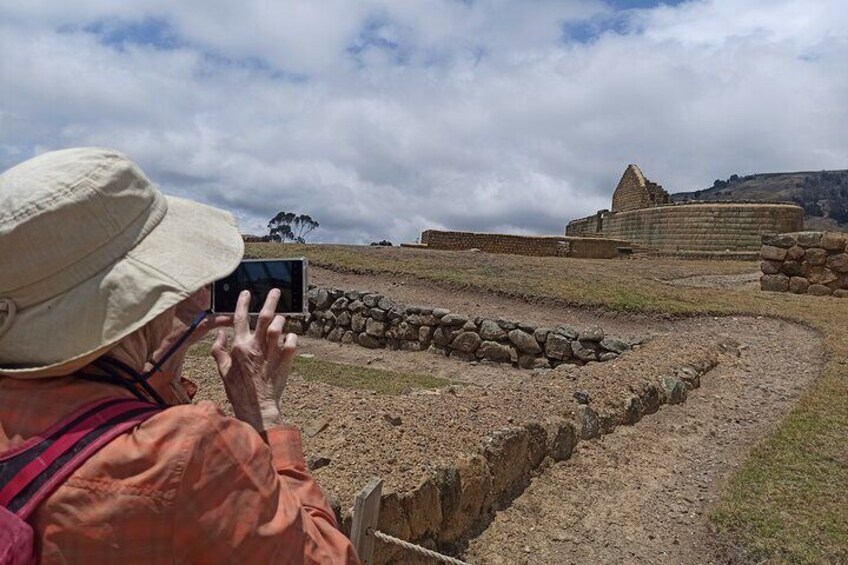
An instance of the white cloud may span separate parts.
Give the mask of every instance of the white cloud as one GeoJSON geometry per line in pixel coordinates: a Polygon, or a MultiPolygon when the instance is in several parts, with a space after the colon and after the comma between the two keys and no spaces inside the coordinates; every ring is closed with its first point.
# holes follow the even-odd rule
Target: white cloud
{"type": "Polygon", "coordinates": [[[560,234],[568,220],[608,206],[612,189],[627,162],[638,162],[648,176],[673,191],[700,188],[732,173],[848,167],[848,12],[836,1],[700,1],[617,14],[600,1],[523,1],[319,2],[116,2],[90,0],[73,3],[25,1],[0,6],[0,166],[6,167],[43,149],[87,144],[114,146],[130,154],[167,191],[233,209],[245,231],[258,232],[279,209],[309,213],[322,224],[313,237],[328,242],[413,241],[420,231],[431,227],[560,234]],[[569,41],[562,30],[565,23],[601,33],[586,43],[569,41]]]}

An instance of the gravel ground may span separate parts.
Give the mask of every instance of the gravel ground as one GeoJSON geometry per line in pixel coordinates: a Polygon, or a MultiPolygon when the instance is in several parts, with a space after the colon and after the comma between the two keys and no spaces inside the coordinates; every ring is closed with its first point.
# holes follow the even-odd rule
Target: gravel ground
{"type": "MultiPolygon", "coordinates": [[[[311,272],[314,284],[378,291],[401,302],[445,307],[464,315],[502,317],[542,325],[601,326],[611,337],[647,343],[615,360],[562,372],[529,372],[502,365],[472,364],[426,353],[394,352],[301,338],[299,350],[326,360],[391,370],[414,371],[446,377],[453,385],[440,389],[391,396],[338,388],[292,376],[284,397],[285,415],[303,428],[307,459],[325,458],[329,463],[313,471],[320,485],[348,509],[355,494],[373,475],[384,477],[384,492],[411,490],[437,466],[452,464],[460,454],[473,452],[485,435],[512,425],[571,415],[576,405],[572,394],[579,389],[590,393],[595,409],[621,401],[629,387],[715,349],[716,344],[730,338],[740,343],[744,351],[739,359],[722,355],[721,363],[683,405],[665,408],[632,427],[624,427],[598,441],[584,443],[573,458],[546,471],[468,547],[467,560],[482,563],[568,563],[576,561],[702,563],[710,540],[704,513],[731,471],[757,439],[763,437],[817,373],[821,362],[820,338],[810,330],[778,320],[746,318],[700,318],[674,321],[659,317],[590,312],[548,304],[532,304],[486,294],[440,289],[422,281],[342,274],[315,268],[311,272]]],[[[189,359],[185,371],[202,386],[200,396],[227,404],[210,359],[189,359]]]]}

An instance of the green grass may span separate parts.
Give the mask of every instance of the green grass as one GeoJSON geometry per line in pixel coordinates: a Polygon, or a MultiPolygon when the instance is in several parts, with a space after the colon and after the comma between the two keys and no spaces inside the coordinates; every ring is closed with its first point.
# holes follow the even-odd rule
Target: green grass
{"type": "Polygon", "coordinates": [[[311,358],[296,357],[294,371],[307,381],[317,381],[330,385],[350,389],[369,390],[380,394],[397,395],[412,389],[429,389],[442,387],[451,384],[446,379],[422,374],[383,370],[342,364],[311,358]]]}
{"type": "MultiPolygon", "coordinates": [[[[429,389],[447,386],[451,382],[445,379],[424,374],[385,370],[331,362],[313,358],[295,357],[294,372],[307,381],[320,382],[333,386],[350,389],[369,390],[380,394],[399,395],[411,389],[429,389]]],[[[195,359],[205,359],[211,364],[210,348],[213,339],[209,337],[189,348],[187,357],[195,359]]],[[[202,380],[204,376],[193,374],[186,374],[187,377],[196,380],[202,380]]]]}
{"type": "Polygon", "coordinates": [[[341,271],[415,277],[450,288],[465,288],[531,299],[551,299],[566,304],[623,311],[683,315],[717,315],[746,314],[780,317],[807,325],[822,333],[829,360],[822,374],[772,434],[759,443],[732,478],[711,516],[723,541],[752,559],[791,563],[848,563],[848,360],[848,300],[749,291],[671,286],[666,281],[695,275],[748,273],[756,271],[759,265],[750,262],[690,261],[667,259],[633,260],[589,260],[545,258],[407,249],[380,249],[346,246],[307,246],[259,244],[247,246],[250,254],[258,257],[307,256],[311,263],[341,271]]]}

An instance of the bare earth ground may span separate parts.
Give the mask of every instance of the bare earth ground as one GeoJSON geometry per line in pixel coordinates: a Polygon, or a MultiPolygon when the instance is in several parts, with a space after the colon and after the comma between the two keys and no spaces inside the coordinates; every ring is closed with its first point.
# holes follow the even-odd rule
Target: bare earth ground
{"type": "MultiPolygon", "coordinates": [[[[821,339],[811,330],[779,320],[744,317],[671,320],[660,317],[591,312],[547,304],[536,305],[480,293],[445,290],[415,279],[340,274],[315,268],[311,280],[316,284],[382,292],[400,302],[446,307],[463,314],[509,318],[537,324],[599,325],[614,337],[634,341],[649,339],[644,346],[612,362],[583,367],[565,375],[557,371],[539,374],[498,365],[474,365],[429,354],[373,350],[301,338],[300,352],[343,363],[440,375],[456,383],[448,388],[392,396],[342,389],[292,376],[284,401],[287,416],[306,430],[326,421],[327,427],[315,436],[304,435],[307,458],[327,457],[330,464],[314,471],[319,482],[347,508],[357,490],[374,474],[385,478],[384,491],[411,489],[436,466],[453,463],[460,454],[473,451],[484,435],[511,425],[552,416],[569,416],[576,405],[571,395],[576,389],[591,392],[593,407],[619,401],[626,388],[709,349],[722,339],[733,338],[742,345],[741,357],[722,356],[720,366],[707,376],[684,404],[665,408],[632,427],[620,427],[611,435],[582,445],[571,459],[548,469],[470,545],[465,557],[475,563],[652,562],[709,563],[715,549],[705,515],[733,468],[743,460],[750,446],[776,424],[821,369],[821,339]],[[401,425],[389,424],[385,416],[401,417],[401,425]]],[[[190,359],[186,370],[202,381],[205,397],[224,401],[210,360],[190,359]]],[[[738,281],[720,281],[715,284],[746,284],[741,276],[738,281]]]]}

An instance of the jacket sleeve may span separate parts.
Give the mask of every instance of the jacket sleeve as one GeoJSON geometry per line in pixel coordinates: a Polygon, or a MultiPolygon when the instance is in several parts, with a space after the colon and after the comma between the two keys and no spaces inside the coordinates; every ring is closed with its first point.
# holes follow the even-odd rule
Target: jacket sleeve
{"type": "Polygon", "coordinates": [[[305,468],[299,431],[293,426],[279,426],[267,431],[267,445],[249,425],[223,415],[213,409],[204,409],[192,424],[194,439],[189,441],[185,466],[174,504],[174,554],[176,562],[287,563],[317,563],[326,564],[359,563],[350,541],[337,528],[334,515],[325,497],[305,468]]]}

